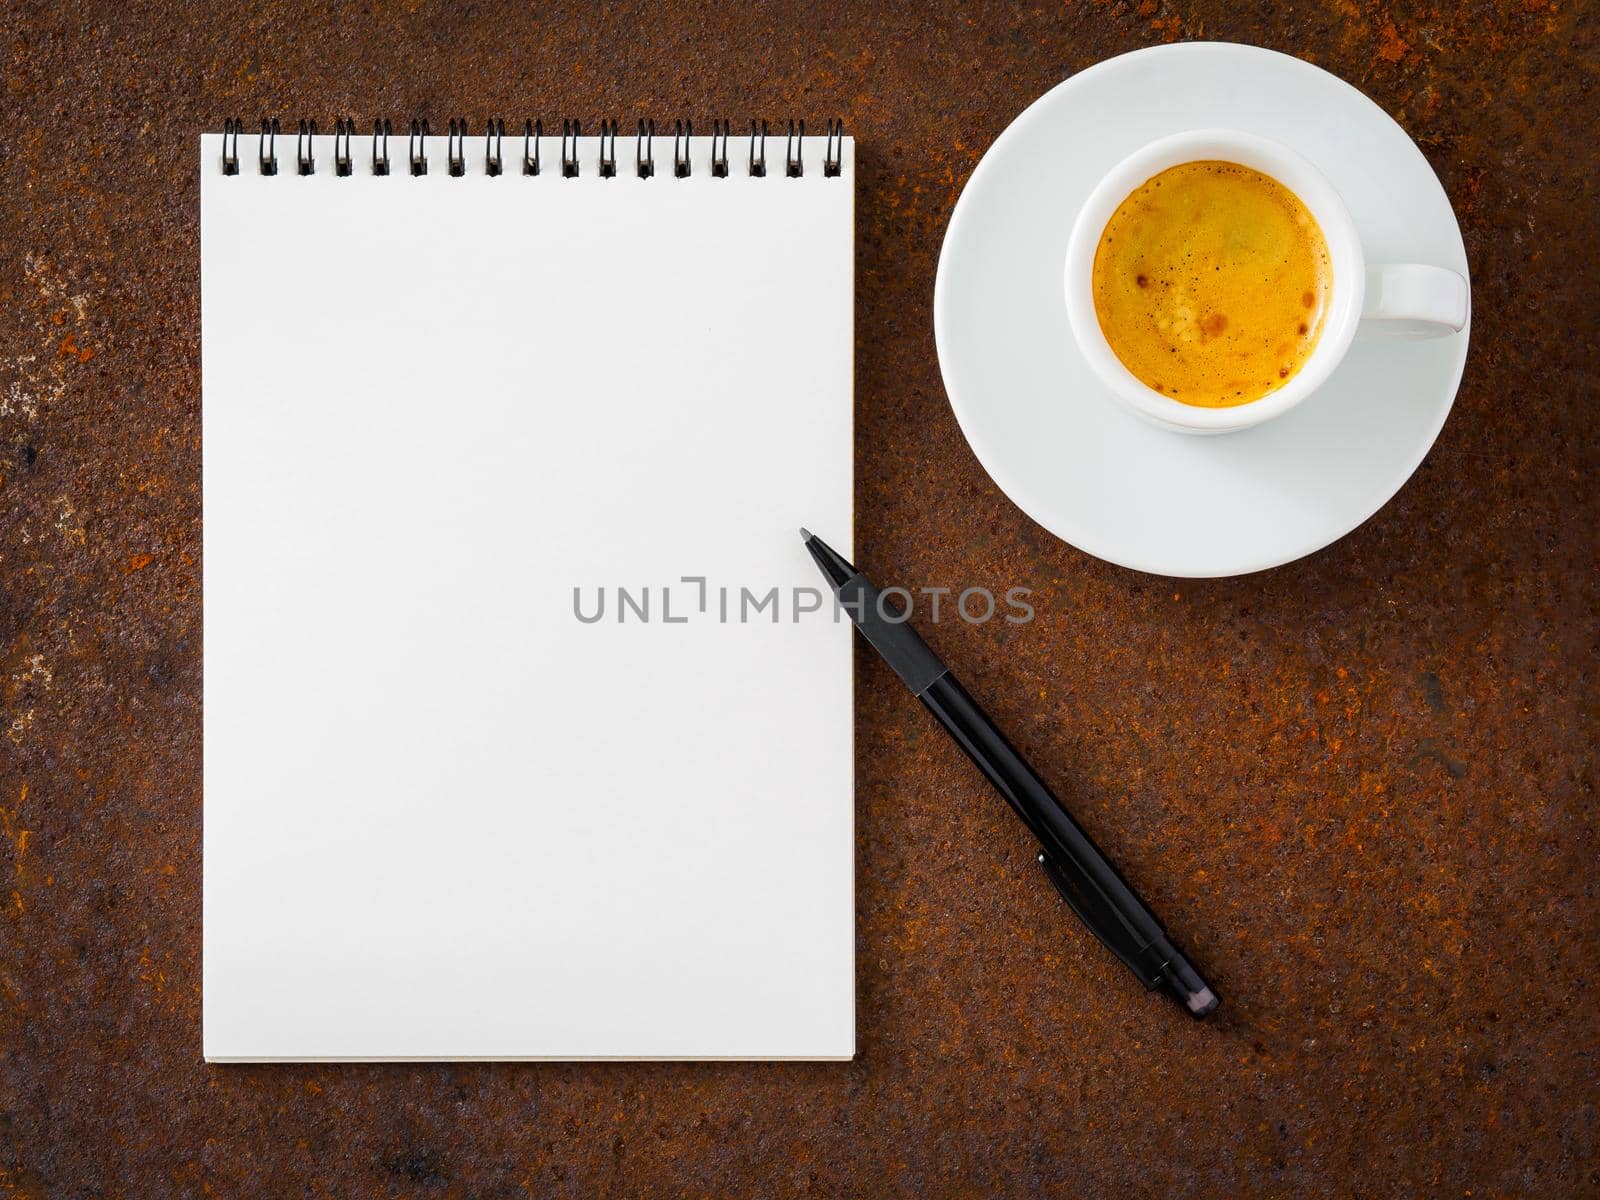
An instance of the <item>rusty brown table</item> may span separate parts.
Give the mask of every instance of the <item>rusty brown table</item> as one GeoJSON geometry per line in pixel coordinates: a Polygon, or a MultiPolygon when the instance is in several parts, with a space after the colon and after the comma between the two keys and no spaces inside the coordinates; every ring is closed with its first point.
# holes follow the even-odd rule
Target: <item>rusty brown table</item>
{"type": "Polygon", "coordinates": [[[1035,8],[845,4],[188,6],[176,1],[42,5],[0,6],[0,352],[0,1196],[1044,1195],[1571,1196],[1599,1194],[1595,760],[1596,504],[1596,10],[1565,0],[1471,6],[1111,1],[1035,8]],[[201,637],[196,133],[260,114],[410,116],[844,116],[859,141],[857,554],[865,569],[909,586],[1032,585],[1040,614],[1034,625],[966,627],[940,647],[1164,914],[1229,997],[1225,1019],[1203,1027],[1141,992],[1041,886],[1024,832],[879,662],[858,655],[859,1057],[854,1063],[206,1067],[200,1060],[201,637]],[[1345,76],[1400,119],[1438,171],[1462,220],[1480,313],[1456,410],[1417,477],[1365,527],[1310,559],[1248,579],[1176,583],[1103,565],[1045,535],[1002,497],[964,444],[941,390],[929,317],[936,256],[954,200],[982,151],[1019,109],[1056,81],[1110,54],[1179,37],[1249,41],[1300,54],[1345,76]]]}

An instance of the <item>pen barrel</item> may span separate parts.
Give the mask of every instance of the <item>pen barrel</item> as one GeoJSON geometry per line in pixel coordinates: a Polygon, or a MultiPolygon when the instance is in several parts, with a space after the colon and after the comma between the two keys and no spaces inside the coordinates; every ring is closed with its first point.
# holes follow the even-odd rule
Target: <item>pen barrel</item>
{"type": "MultiPolygon", "coordinates": [[[[1039,840],[1047,852],[1062,862],[1076,866],[1093,886],[1101,892],[1131,936],[1141,948],[1154,946],[1160,949],[1150,966],[1154,969],[1166,956],[1180,957],[1162,926],[1122,876],[952,674],[946,672],[923,691],[919,697],[1039,840]]],[[[1151,971],[1140,971],[1148,986],[1154,986],[1161,976],[1151,971]]]]}
{"type": "Polygon", "coordinates": [[[942,676],[947,676],[947,668],[907,622],[909,614],[905,609],[888,603],[880,591],[859,572],[855,572],[836,587],[837,601],[863,635],[914,694],[920,696],[942,676]]]}

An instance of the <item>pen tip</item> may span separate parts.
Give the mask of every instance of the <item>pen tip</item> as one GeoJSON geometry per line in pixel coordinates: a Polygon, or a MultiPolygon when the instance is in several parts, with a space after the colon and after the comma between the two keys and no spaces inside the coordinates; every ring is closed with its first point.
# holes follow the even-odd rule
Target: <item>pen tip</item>
{"type": "Polygon", "coordinates": [[[813,537],[809,530],[801,526],[799,531],[803,541],[810,541],[813,537]]]}

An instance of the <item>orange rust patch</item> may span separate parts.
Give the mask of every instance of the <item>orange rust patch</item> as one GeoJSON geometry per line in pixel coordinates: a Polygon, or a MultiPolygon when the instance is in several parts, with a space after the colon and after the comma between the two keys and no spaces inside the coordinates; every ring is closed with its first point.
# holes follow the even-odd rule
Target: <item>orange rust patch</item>
{"type": "Polygon", "coordinates": [[[75,333],[68,333],[62,340],[58,352],[58,357],[73,357],[80,363],[86,363],[95,356],[95,351],[88,347],[78,347],[75,333]]]}
{"type": "Polygon", "coordinates": [[[1402,38],[1392,20],[1385,18],[1380,29],[1380,41],[1378,56],[1391,64],[1400,62],[1404,58],[1411,44],[1402,38]]]}

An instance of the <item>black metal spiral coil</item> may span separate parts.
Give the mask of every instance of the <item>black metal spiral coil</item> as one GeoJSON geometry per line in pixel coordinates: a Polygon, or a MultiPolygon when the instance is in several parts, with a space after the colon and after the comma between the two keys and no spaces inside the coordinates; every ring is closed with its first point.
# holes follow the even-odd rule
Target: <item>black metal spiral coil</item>
{"type": "MultiPolygon", "coordinates": [[[[449,120],[445,159],[449,177],[461,177],[475,172],[477,164],[468,149],[469,123],[464,117],[449,120]]],[[[334,119],[331,156],[335,176],[347,177],[355,174],[355,121],[349,117],[334,119]]],[[[485,126],[482,173],[493,178],[505,174],[505,119],[491,117],[485,126]]],[[[295,173],[304,177],[317,174],[317,121],[300,118],[295,131],[295,173]]],[[[419,118],[409,121],[406,164],[412,177],[428,175],[429,121],[419,118]]],[[[682,118],[673,122],[672,175],[686,179],[694,173],[692,121],[682,118]]],[[[732,175],[730,145],[732,122],[715,119],[710,138],[710,176],[719,180],[732,175]]],[[[258,173],[272,177],[279,173],[277,143],[283,128],[278,118],[262,118],[257,150],[258,173]]],[[[804,176],[805,121],[789,120],[784,138],[783,176],[798,179],[804,176]]],[[[767,145],[770,123],[751,119],[745,173],[754,178],[768,175],[767,145]]],[[[580,176],[580,123],[570,118],[561,122],[560,175],[566,179],[580,176]]],[[[829,119],[820,170],[824,178],[842,175],[844,162],[844,121],[829,119]]],[[[635,145],[635,174],[643,180],[655,177],[655,122],[639,120],[635,145]]],[[[600,120],[597,172],[601,178],[616,178],[618,123],[615,119],[600,120]]],[[[241,170],[240,139],[246,127],[240,118],[224,120],[221,162],[222,175],[239,175],[241,170]]],[[[390,139],[394,131],[390,119],[373,121],[370,172],[375,175],[391,174],[390,139]]],[[[524,122],[521,174],[541,175],[543,128],[541,119],[524,122]]]]}

